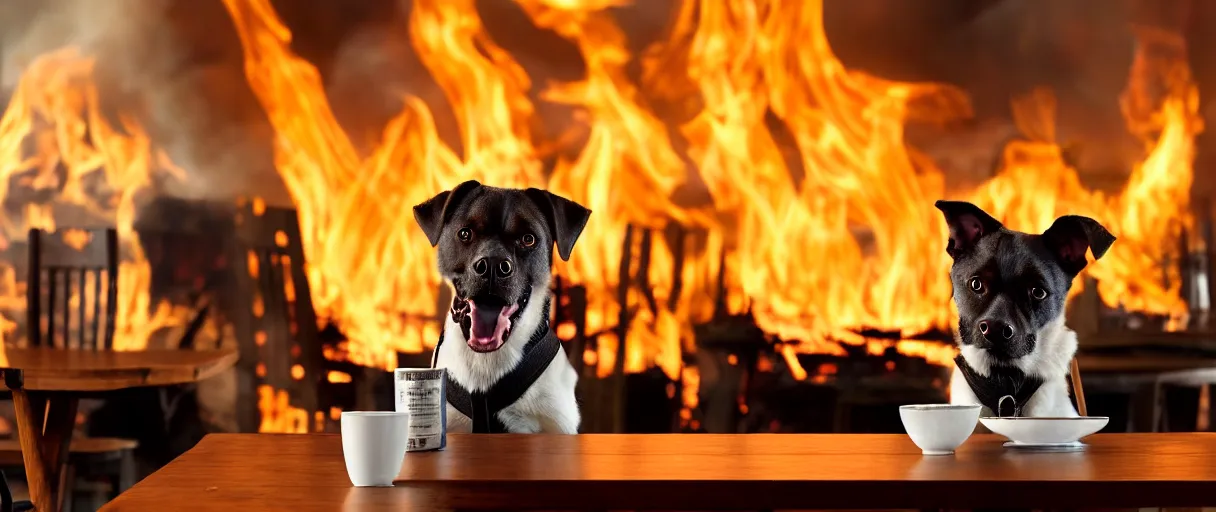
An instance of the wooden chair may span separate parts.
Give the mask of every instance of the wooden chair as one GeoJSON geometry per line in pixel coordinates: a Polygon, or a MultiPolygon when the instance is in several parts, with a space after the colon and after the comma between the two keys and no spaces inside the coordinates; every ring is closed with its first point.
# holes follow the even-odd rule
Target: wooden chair
{"type": "MultiPolygon", "coordinates": [[[[258,403],[258,385],[268,385],[277,391],[286,391],[292,406],[308,412],[311,416],[300,419],[308,432],[324,431],[325,416],[322,405],[332,405],[336,395],[357,396],[354,383],[329,383],[325,377],[330,370],[344,371],[354,379],[361,368],[353,364],[328,361],[323,356],[307,276],[298,218],[295,210],[250,203],[241,204],[237,213],[232,257],[237,289],[247,291],[235,300],[239,313],[232,317],[241,352],[238,367],[257,379],[242,380],[237,393],[247,397],[237,401],[251,406],[258,403]],[[316,412],[324,413],[318,419],[316,412]]],[[[242,432],[257,431],[263,419],[257,409],[249,407],[237,413],[242,432]]]]}
{"type": "Polygon", "coordinates": [[[30,346],[63,349],[111,350],[113,341],[117,304],[118,245],[117,232],[113,229],[96,230],[66,229],[54,233],[32,228],[29,232],[29,260],[27,294],[27,334],[30,346]],[[76,323],[75,333],[72,328],[73,319],[76,323]],[[73,305],[73,290],[77,300],[73,305]]]}
{"type": "MultiPolygon", "coordinates": [[[[32,228],[29,233],[27,336],[30,346],[69,350],[112,350],[117,307],[118,239],[115,229],[65,229],[54,233],[32,228]]],[[[65,497],[70,493],[72,480],[78,467],[108,467],[114,496],[133,483],[133,451],[138,445],[135,440],[116,438],[90,438],[72,439],[66,466],[51,473],[58,475],[58,481],[60,501],[70,503],[65,497]]],[[[16,440],[0,441],[0,463],[20,464],[23,449],[16,440]]],[[[35,420],[46,414],[76,415],[76,401],[68,400],[62,409],[51,410],[51,403],[27,404],[33,409],[35,420]]],[[[18,415],[26,404],[17,403],[18,415]]]]}

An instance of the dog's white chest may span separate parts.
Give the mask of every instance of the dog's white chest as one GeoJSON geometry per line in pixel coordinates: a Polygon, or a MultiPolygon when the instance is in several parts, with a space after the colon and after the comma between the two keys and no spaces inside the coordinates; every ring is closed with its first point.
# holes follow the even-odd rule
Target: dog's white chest
{"type": "MultiPolygon", "coordinates": [[[[580,418],[574,394],[577,375],[566,359],[562,349],[539,378],[524,394],[519,400],[497,412],[496,417],[510,433],[554,433],[573,434],[577,433],[580,418]]],[[[449,432],[468,433],[472,431],[473,424],[471,419],[449,404],[447,410],[449,432]]]]}
{"type": "MultiPolygon", "coordinates": [[[[544,371],[528,388],[519,399],[496,413],[497,419],[512,433],[550,433],[577,434],[580,416],[575,395],[577,374],[568,361],[564,348],[559,348],[557,354],[544,371]]],[[[506,343],[501,349],[488,353],[479,353],[469,349],[459,326],[449,318],[445,324],[444,340],[435,357],[436,366],[447,369],[448,378],[469,391],[486,391],[518,365],[523,358],[522,342],[514,341],[506,343]]],[[[544,301],[534,301],[526,307],[519,321],[520,338],[525,340],[540,327],[544,301]]],[[[466,433],[472,431],[472,419],[448,404],[448,432],[466,433]]]]}

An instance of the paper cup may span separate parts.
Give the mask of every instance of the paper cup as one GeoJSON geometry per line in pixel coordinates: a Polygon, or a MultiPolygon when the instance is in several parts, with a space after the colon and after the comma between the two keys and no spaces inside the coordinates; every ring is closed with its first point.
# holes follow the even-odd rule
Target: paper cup
{"type": "Polygon", "coordinates": [[[357,487],[391,487],[395,478],[400,472],[406,452],[409,414],[405,412],[387,411],[348,411],[341,413],[340,425],[343,454],[348,474],[353,485],[357,487]]]}

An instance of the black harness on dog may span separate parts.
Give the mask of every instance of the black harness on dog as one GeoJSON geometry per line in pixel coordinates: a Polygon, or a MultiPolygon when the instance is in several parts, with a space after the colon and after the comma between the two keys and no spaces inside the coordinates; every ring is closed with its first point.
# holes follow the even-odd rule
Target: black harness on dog
{"type": "MultiPolygon", "coordinates": [[[[548,367],[561,349],[560,341],[550,327],[549,322],[550,304],[547,298],[543,310],[541,323],[523,348],[523,357],[517,366],[497,381],[488,390],[471,392],[458,383],[449,379],[447,386],[447,403],[472,420],[472,433],[508,433],[506,426],[497,418],[497,413],[519,400],[548,367]]],[[[452,314],[458,325],[468,313],[467,304],[458,299],[454,302],[452,314]],[[466,305],[462,308],[458,308],[456,301],[466,305]]],[[[443,340],[442,331],[432,359],[432,368],[436,367],[438,352],[443,340]]]]}
{"type": "Polygon", "coordinates": [[[990,367],[988,376],[981,375],[969,366],[961,354],[955,357],[955,362],[969,386],[982,405],[990,409],[999,417],[1003,417],[1001,406],[1005,405],[1007,410],[1012,412],[1012,416],[1017,417],[1022,415],[1022,408],[1042,385],[1043,380],[1037,377],[1028,376],[1018,368],[994,365],[990,367]]]}

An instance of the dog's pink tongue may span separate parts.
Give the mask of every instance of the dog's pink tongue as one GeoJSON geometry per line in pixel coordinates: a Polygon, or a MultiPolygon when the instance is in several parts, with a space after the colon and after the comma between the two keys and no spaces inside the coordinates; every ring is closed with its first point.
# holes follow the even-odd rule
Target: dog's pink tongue
{"type": "Polygon", "coordinates": [[[480,307],[470,299],[470,314],[471,324],[469,345],[475,349],[485,351],[497,349],[504,343],[504,336],[511,324],[510,317],[517,310],[518,306],[514,304],[508,307],[503,307],[495,305],[480,307]]]}

